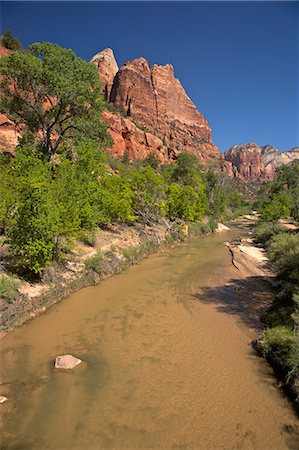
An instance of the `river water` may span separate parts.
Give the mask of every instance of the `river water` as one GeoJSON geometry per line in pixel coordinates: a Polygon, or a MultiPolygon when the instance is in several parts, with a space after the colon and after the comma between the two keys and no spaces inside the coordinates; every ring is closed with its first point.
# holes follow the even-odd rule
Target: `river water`
{"type": "Polygon", "coordinates": [[[34,449],[266,449],[299,448],[299,442],[291,431],[298,422],[290,404],[280,391],[270,368],[263,360],[255,355],[250,343],[260,327],[258,316],[270,299],[266,284],[251,276],[245,282],[231,262],[231,255],[223,243],[239,234],[238,229],[193,240],[152,256],[122,273],[104,281],[100,285],[82,289],[37,318],[6,336],[1,342],[1,376],[0,395],[6,395],[10,399],[0,407],[2,415],[1,448],[34,449]],[[85,361],[72,372],[64,372],[53,368],[54,356],[69,352],[85,361]]]}

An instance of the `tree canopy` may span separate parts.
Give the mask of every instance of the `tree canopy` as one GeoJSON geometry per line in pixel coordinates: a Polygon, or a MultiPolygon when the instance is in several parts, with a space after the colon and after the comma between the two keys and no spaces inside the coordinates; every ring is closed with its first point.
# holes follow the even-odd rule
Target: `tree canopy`
{"type": "Polygon", "coordinates": [[[74,52],[51,43],[36,43],[31,45],[26,53],[18,52],[12,52],[9,56],[1,58],[0,63],[1,80],[0,85],[1,90],[0,105],[1,110],[12,120],[20,124],[25,124],[27,131],[40,139],[40,148],[47,161],[51,161],[63,142],[70,138],[77,139],[84,137],[95,140],[107,147],[111,142],[111,137],[106,133],[107,125],[98,121],[105,102],[101,96],[100,82],[96,67],[77,57],[74,52]]]}

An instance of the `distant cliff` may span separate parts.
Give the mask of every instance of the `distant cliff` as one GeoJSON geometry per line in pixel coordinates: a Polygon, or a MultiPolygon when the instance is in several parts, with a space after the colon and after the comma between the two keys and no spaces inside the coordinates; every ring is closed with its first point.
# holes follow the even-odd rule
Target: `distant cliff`
{"type": "Polygon", "coordinates": [[[241,144],[233,146],[221,155],[222,160],[222,170],[231,176],[234,176],[241,179],[246,182],[256,181],[258,182],[262,182],[273,179],[277,168],[284,164],[288,164],[297,159],[299,159],[299,149],[298,147],[286,152],[280,152],[275,148],[269,145],[262,147],[254,143],[249,143],[247,144],[241,144]]]}

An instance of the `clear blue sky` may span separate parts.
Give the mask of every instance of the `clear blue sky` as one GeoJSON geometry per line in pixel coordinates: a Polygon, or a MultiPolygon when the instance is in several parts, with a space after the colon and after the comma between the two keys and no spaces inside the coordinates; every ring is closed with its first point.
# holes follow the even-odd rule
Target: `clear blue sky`
{"type": "Polygon", "coordinates": [[[211,125],[214,141],[221,151],[237,143],[255,142],[261,145],[270,144],[283,151],[299,145],[299,2],[119,2],[5,2],[1,1],[1,30],[10,29],[25,46],[38,41],[50,41],[74,50],[78,56],[88,60],[96,53],[106,47],[113,48],[119,66],[127,59],[143,56],[152,64],[174,64],[175,73],[192,99],[211,125]]]}

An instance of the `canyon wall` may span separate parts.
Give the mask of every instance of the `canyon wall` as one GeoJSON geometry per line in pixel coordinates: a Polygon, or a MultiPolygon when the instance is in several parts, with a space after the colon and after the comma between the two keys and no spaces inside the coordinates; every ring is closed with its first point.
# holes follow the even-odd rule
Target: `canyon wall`
{"type": "Polygon", "coordinates": [[[269,145],[262,147],[254,143],[236,145],[221,154],[222,164],[222,171],[230,175],[241,179],[246,182],[264,182],[273,179],[277,168],[284,164],[288,164],[297,159],[299,159],[299,149],[298,147],[286,152],[280,152],[275,148],[269,145]]]}

